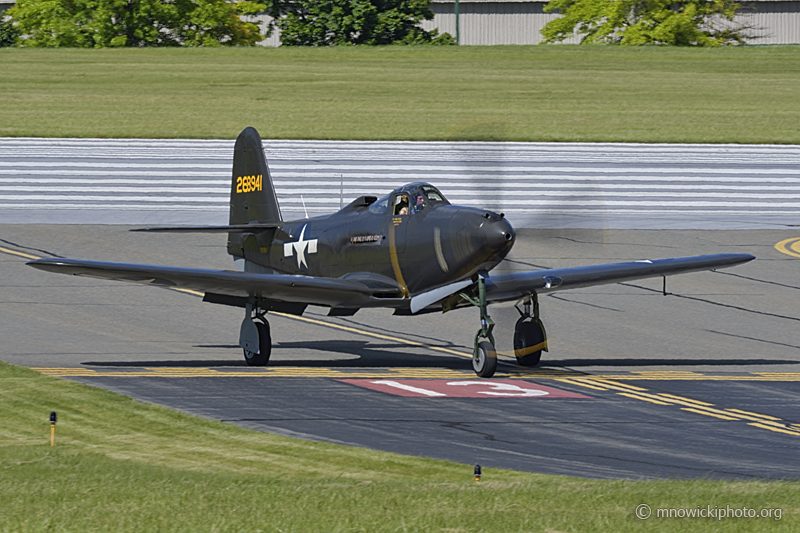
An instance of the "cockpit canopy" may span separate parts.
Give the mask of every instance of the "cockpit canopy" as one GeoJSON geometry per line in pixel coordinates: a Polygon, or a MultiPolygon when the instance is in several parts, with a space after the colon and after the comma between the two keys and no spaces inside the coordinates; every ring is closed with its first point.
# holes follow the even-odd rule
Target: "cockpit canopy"
{"type": "Polygon", "coordinates": [[[437,205],[446,205],[450,204],[438,189],[427,183],[417,182],[405,185],[393,191],[375,202],[369,207],[369,211],[376,214],[405,215],[418,213],[437,205]]]}

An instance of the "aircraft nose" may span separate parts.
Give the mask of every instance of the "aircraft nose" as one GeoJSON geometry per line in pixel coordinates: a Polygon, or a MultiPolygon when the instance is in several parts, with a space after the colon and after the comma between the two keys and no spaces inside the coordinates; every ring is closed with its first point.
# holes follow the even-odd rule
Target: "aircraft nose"
{"type": "Polygon", "coordinates": [[[491,249],[504,254],[508,252],[513,245],[515,238],[515,231],[509,222],[505,219],[503,215],[497,215],[493,213],[487,213],[483,216],[487,221],[481,226],[488,245],[491,249]]]}

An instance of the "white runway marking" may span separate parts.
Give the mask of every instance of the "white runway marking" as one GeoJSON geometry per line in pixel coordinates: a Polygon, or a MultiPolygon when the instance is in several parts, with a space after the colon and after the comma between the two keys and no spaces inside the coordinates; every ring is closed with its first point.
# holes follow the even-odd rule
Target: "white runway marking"
{"type": "MultiPolygon", "coordinates": [[[[304,217],[301,193],[311,217],[336,211],[339,206],[339,188],[343,183],[345,204],[363,194],[383,195],[395,187],[415,180],[437,184],[452,203],[505,212],[516,227],[554,228],[573,227],[598,228],[746,229],[785,228],[800,220],[800,146],[761,145],[699,145],[540,143],[368,142],[264,140],[264,145],[285,219],[304,217]]],[[[233,141],[0,138],[0,223],[141,223],[221,224],[227,221],[233,141]]]]}

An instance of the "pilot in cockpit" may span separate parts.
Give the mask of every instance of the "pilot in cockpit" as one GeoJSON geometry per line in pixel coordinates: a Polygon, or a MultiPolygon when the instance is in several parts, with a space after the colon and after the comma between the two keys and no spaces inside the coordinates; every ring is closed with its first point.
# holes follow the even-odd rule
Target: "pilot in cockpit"
{"type": "Polygon", "coordinates": [[[418,193],[415,198],[414,205],[412,209],[415,214],[423,210],[426,206],[425,200],[424,196],[420,193],[418,193]]]}

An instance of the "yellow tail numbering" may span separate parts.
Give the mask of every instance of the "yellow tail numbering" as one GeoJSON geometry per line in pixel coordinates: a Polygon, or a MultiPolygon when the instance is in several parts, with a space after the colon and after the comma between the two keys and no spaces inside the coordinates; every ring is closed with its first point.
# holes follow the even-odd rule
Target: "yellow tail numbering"
{"type": "Polygon", "coordinates": [[[243,176],[237,177],[236,182],[237,183],[236,190],[237,193],[244,193],[258,191],[262,191],[262,175],[253,175],[251,176],[243,176]]]}

